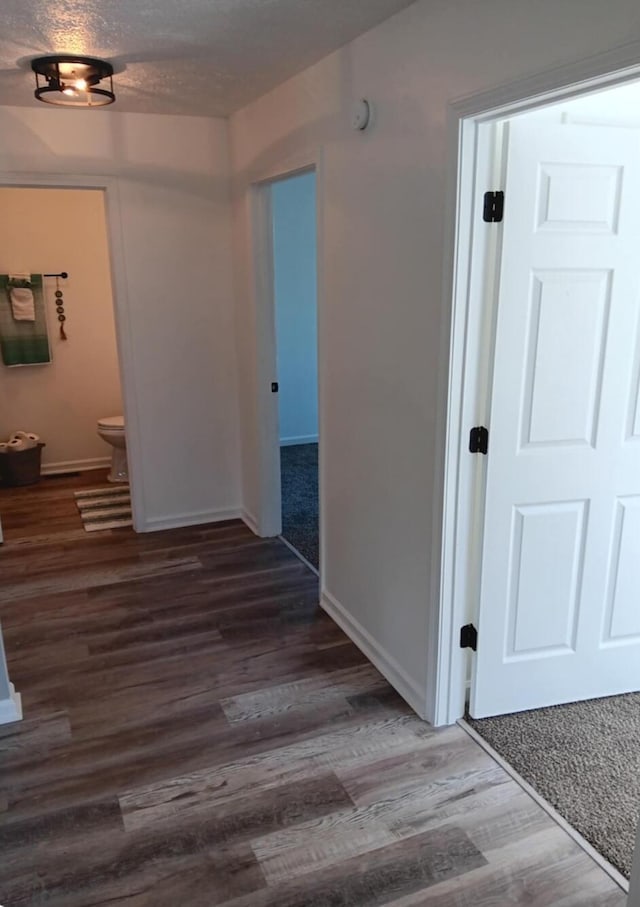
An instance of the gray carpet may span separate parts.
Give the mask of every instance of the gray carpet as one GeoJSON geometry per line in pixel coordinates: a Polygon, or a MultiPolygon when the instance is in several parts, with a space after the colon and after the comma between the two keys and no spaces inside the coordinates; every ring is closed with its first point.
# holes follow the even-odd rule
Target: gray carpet
{"type": "Polygon", "coordinates": [[[640,693],[566,705],[480,720],[467,719],[468,723],[540,794],[611,863],[628,879],[630,875],[640,804],[640,693]]]}
{"type": "Polygon", "coordinates": [[[282,513],[283,537],[313,565],[319,569],[318,480],[318,443],[281,447],[281,458],[282,513]]]}

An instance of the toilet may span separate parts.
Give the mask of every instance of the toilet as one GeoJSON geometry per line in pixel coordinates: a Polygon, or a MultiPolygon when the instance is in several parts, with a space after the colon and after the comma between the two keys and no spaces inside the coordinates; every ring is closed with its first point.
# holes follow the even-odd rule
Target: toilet
{"type": "Polygon", "coordinates": [[[128,469],[126,451],[126,436],[123,416],[115,416],[99,419],[97,425],[97,434],[113,448],[112,455],[111,468],[107,477],[108,481],[113,483],[128,482],[128,469]]]}

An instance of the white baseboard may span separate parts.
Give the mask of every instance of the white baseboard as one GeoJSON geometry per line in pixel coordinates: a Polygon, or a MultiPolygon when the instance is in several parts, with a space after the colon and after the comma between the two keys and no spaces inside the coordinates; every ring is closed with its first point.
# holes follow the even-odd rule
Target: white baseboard
{"type": "Polygon", "coordinates": [[[243,511],[239,508],[222,508],[217,510],[205,511],[196,511],[188,513],[149,518],[136,530],[140,532],[151,532],[195,525],[199,525],[243,518],[243,511]]]}
{"type": "Polygon", "coordinates": [[[241,518],[250,530],[257,536],[259,536],[258,521],[254,514],[247,510],[243,508],[241,515],[241,518]]]}
{"type": "Polygon", "coordinates": [[[421,689],[397,662],[345,608],[340,602],[325,589],[321,595],[321,606],[388,681],[419,716],[426,720],[426,690],[421,689]]]}
{"type": "Polygon", "coordinates": [[[41,475],[52,475],[73,472],[81,472],[104,468],[108,468],[111,463],[111,457],[102,457],[78,460],[62,461],[43,464],[41,470],[41,475]]]}
{"type": "Polygon", "coordinates": [[[282,438],[280,441],[280,446],[290,446],[315,443],[318,443],[318,434],[313,435],[282,438]]]}
{"type": "Polygon", "coordinates": [[[21,697],[19,693],[15,691],[14,683],[10,683],[10,697],[0,701],[0,724],[4,724],[14,722],[22,719],[23,715],[22,710],[21,697]]]}

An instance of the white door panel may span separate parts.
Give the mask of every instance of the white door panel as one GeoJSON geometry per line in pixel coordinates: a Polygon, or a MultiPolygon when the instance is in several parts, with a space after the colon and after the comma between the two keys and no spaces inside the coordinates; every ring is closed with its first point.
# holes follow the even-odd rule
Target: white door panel
{"type": "Polygon", "coordinates": [[[640,640],[640,608],[638,604],[640,585],[640,557],[638,557],[638,541],[640,537],[640,495],[617,498],[614,528],[608,575],[605,619],[603,627],[602,644],[612,646],[640,640]]]}
{"type": "Polygon", "coordinates": [[[640,134],[634,130],[529,124],[524,120],[510,124],[502,255],[491,403],[478,642],[470,709],[474,718],[640,689],[640,134]]]}

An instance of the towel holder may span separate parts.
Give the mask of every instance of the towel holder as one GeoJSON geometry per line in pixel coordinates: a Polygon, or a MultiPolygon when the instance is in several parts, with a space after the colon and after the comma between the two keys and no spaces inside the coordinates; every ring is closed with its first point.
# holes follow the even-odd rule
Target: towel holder
{"type": "Polygon", "coordinates": [[[69,274],[65,271],[61,271],[63,272],[55,273],[46,273],[42,276],[47,277],[54,277],[58,278],[67,279],[69,274]]]}

